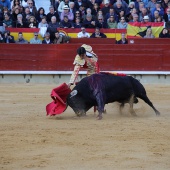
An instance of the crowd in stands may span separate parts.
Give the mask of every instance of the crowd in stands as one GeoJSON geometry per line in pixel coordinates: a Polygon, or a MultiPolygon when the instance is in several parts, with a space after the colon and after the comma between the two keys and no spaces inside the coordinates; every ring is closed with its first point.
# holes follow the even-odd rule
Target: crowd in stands
{"type": "MultiPolygon", "coordinates": [[[[94,32],[100,31],[100,28],[117,29],[126,29],[129,22],[165,22],[165,26],[167,29],[168,37],[169,35],[168,29],[170,29],[170,0],[136,0],[132,1],[128,0],[67,0],[50,0],[51,4],[49,11],[45,11],[43,6],[37,9],[34,0],[0,0],[0,27],[4,27],[6,28],[10,27],[17,28],[40,28],[40,34],[45,38],[50,36],[50,41],[54,42],[60,42],[56,40],[57,28],[78,28],[82,31],[83,29],[90,28],[98,28],[94,32]]],[[[151,35],[150,31],[152,30],[147,30],[147,34],[151,35]]],[[[61,40],[61,42],[69,42],[66,40],[61,40]]],[[[0,35],[0,39],[2,39],[2,32],[0,35]]],[[[90,37],[88,33],[86,37],[90,37]]],[[[154,36],[151,37],[154,38],[154,36]]]]}

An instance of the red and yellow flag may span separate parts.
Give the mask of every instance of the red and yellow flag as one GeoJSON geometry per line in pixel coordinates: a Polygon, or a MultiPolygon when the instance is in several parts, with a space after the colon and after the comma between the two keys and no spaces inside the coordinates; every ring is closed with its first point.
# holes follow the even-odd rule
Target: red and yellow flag
{"type": "Polygon", "coordinates": [[[129,22],[128,24],[127,31],[127,35],[130,39],[130,37],[137,38],[141,38],[145,36],[146,34],[147,27],[148,28],[150,27],[152,30],[152,34],[157,38],[158,38],[160,33],[164,27],[164,23],[162,22],[150,22],[146,23],[134,22],[129,22]]]}

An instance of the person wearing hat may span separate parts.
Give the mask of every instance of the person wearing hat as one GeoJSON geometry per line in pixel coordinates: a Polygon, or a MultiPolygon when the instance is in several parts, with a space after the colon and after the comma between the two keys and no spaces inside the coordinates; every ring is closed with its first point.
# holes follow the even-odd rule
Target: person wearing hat
{"type": "Polygon", "coordinates": [[[63,21],[65,15],[66,16],[67,16],[69,20],[69,21],[73,21],[74,17],[73,13],[69,11],[69,9],[68,5],[65,5],[63,9],[63,11],[60,16],[60,20],[63,21]]]}
{"type": "Polygon", "coordinates": [[[147,15],[143,17],[143,21],[144,23],[148,23],[150,20],[149,16],[147,15]]]}
{"type": "Polygon", "coordinates": [[[83,44],[82,46],[77,49],[77,54],[73,63],[74,67],[74,70],[71,76],[70,80],[68,84],[68,88],[69,87],[74,84],[75,84],[80,70],[81,68],[85,68],[87,71],[87,76],[89,76],[96,73],[99,73],[98,59],[98,57],[93,51],[91,46],[89,45],[83,44]]]}
{"type": "Polygon", "coordinates": [[[71,1],[68,0],[62,0],[64,1],[60,1],[60,3],[58,7],[58,12],[60,16],[63,11],[65,6],[65,5],[69,6],[69,2],[71,1]]]}

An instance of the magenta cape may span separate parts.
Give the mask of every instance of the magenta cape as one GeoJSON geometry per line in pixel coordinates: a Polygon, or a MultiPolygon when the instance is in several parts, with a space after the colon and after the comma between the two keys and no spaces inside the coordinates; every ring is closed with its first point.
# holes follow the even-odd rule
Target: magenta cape
{"type": "Polygon", "coordinates": [[[59,86],[53,89],[51,93],[51,97],[53,100],[53,102],[49,103],[46,107],[46,109],[47,115],[54,116],[54,115],[63,113],[67,107],[66,100],[68,95],[71,91],[71,89],[66,85],[68,84],[64,83],[59,86]]]}

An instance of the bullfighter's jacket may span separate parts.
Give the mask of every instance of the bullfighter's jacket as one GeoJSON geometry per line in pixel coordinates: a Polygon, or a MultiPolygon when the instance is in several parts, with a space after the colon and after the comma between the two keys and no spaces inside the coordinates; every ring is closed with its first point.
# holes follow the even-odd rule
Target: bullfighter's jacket
{"type": "Polygon", "coordinates": [[[92,51],[92,47],[88,45],[84,44],[81,46],[84,47],[86,50],[86,57],[83,59],[78,55],[77,54],[73,63],[74,67],[74,70],[71,76],[69,84],[74,84],[77,78],[79,72],[81,68],[83,68],[87,69],[87,76],[89,76],[95,73],[98,73],[99,71],[99,67],[97,62],[98,58],[96,54],[92,51]]]}

